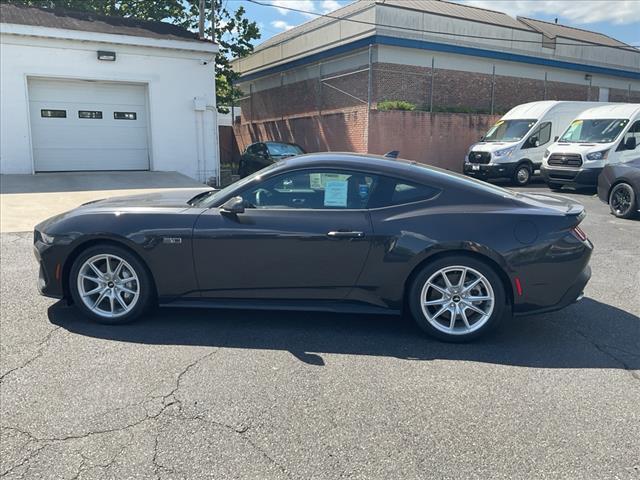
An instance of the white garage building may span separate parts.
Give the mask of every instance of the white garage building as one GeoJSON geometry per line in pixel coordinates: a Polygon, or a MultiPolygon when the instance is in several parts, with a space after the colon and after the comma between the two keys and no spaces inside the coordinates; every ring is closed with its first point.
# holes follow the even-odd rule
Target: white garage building
{"type": "Polygon", "coordinates": [[[0,170],[2,174],[28,174],[42,172],[136,170],[176,171],[202,181],[219,177],[219,155],[215,101],[214,56],[218,48],[214,43],[198,39],[193,33],[169,24],[11,5],[0,3],[0,96],[1,107],[0,128],[0,170]]]}

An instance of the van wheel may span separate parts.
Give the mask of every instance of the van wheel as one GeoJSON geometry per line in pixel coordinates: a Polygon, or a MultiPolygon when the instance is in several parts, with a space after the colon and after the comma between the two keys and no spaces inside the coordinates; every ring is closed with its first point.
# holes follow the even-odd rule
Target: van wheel
{"type": "Polygon", "coordinates": [[[514,172],[513,177],[513,181],[515,185],[520,186],[524,186],[528,184],[530,180],[532,172],[531,167],[526,163],[517,166],[514,172]]]}
{"type": "Polygon", "coordinates": [[[451,342],[466,342],[476,338],[497,326],[504,314],[506,306],[506,298],[504,285],[494,270],[482,261],[464,256],[453,255],[438,260],[428,265],[419,272],[412,285],[409,294],[409,306],[416,323],[429,335],[441,340],[451,342]]]}
{"type": "Polygon", "coordinates": [[[611,191],[609,198],[609,203],[612,214],[619,218],[628,219],[634,217],[636,214],[637,208],[636,195],[631,185],[624,183],[618,183],[611,191]]]}

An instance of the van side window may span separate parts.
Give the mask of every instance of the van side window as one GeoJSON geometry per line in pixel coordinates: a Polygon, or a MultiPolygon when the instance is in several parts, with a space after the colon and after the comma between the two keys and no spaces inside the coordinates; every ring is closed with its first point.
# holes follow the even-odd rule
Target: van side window
{"type": "Polygon", "coordinates": [[[524,145],[523,144],[523,149],[531,148],[535,148],[543,145],[549,142],[551,137],[551,122],[542,123],[538,128],[537,127],[534,131],[528,138],[524,145]]]}
{"type": "Polygon", "coordinates": [[[624,136],[622,141],[618,150],[633,150],[637,149],[640,144],[640,120],[634,122],[624,136]]]}

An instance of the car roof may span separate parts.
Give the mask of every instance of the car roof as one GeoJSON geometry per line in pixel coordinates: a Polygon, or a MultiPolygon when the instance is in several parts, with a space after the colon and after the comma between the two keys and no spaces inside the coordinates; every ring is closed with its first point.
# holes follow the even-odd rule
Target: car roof
{"type": "MultiPolygon", "coordinates": [[[[283,168],[303,168],[317,166],[321,163],[323,168],[330,167],[334,167],[359,170],[384,172],[393,173],[411,173],[415,176],[417,162],[399,159],[391,159],[381,155],[350,153],[351,152],[316,152],[297,156],[286,159],[280,162],[283,168]]],[[[433,168],[422,164],[420,166],[428,169],[433,168]]]]}
{"type": "Polygon", "coordinates": [[[610,104],[598,107],[591,108],[581,113],[577,118],[580,119],[624,119],[631,118],[638,113],[640,113],[640,104],[625,103],[627,104],[610,104]]]}

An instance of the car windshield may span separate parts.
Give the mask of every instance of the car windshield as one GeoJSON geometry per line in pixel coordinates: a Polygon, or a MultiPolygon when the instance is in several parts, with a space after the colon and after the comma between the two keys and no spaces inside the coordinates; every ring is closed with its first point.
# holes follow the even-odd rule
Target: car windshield
{"type": "Polygon", "coordinates": [[[277,143],[266,143],[268,151],[271,156],[290,156],[299,155],[304,153],[301,148],[296,145],[291,144],[277,143]]]}
{"type": "Polygon", "coordinates": [[[281,164],[281,162],[270,165],[254,173],[235,182],[220,190],[213,190],[204,194],[199,194],[189,200],[188,204],[195,207],[201,207],[206,208],[218,201],[218,199],[224,198],[237,189],[252,182],[257,177],[259,177],[270,170],[281,164]]]}
{"type": "Polygon", "coordinates": [[[484,137],[484,142],[512,142],[521,140],[538,121],[534,119],[515,119],[513,120],[500,120],[490,129],[484,137]]]}
{"type": "Polygon", "coordinates": [[[612,143],[628,123],[629,119],[592,119],[588,120],[574,120],[559,140],[559,142],[568,143],[612,143]]]}

